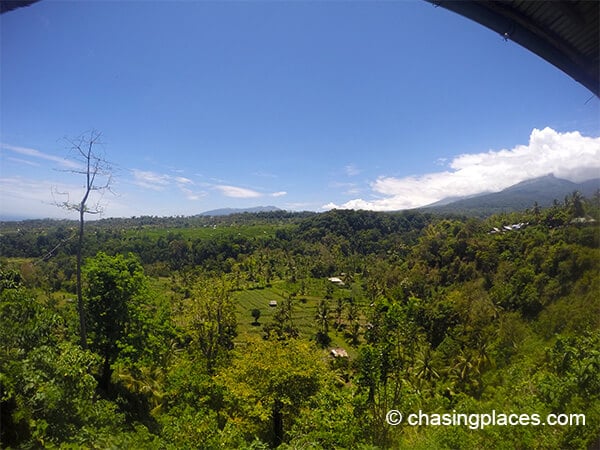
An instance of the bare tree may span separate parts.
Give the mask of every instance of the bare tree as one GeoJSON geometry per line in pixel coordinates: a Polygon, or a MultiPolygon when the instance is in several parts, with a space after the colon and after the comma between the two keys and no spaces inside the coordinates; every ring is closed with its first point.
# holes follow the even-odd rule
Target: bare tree
{"type": "Polygon", "coordinates": [[[96,203],[91,207],[87,204],[93,191],[105,192],[110,190],[112,179],[112,168],[105,158],[98,154],[97,148],[102,145],[100,132],[93,130],[83,134],[76,138],[65,138],[70,147],[70,151],[74,154],[73,158],[77,163],[77,167],[66,171],[74,174],[83,175],[85,179],[83,195],[80,201],[71,203],[68,193],[59,193],[67,196],[67,201],[55,202],[56,205],[67,210],[78,211],[79,217],[76,274],[77,306],[79,319],[80,342],[83,349],[87,348],[87,336],[84,304],[82,290],[82,279],[81,275],[85,214],[99,214],[103,212],[99,199],[95,199],[96,203]]]}

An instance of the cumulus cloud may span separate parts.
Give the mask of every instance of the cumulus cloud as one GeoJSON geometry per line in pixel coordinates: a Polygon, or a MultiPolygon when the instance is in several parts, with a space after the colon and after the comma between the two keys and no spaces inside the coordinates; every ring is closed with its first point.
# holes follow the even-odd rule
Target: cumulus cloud
{"type": "MultiPolygon", "coordinates": [[[[16,146],[5,143],[0,143],[0,147],[1,149],[16,153],[21,155],[53,162],[58,164],[62,167],[68,169],[75,169],[81,167],[78,163],[68,159],[60,157],[50,154],[42,152],[36,149],[24,147],[16,146]]],[[[34,162],[29,164],[35,164],[34,162]]]]}
{"type": "Polygon", "coordinates": [[[450,161],[449,170],[422,175],[401,178],[381,176],[370,184],[373,198],[366,200],[357,198],[340,205],[328,202],[322,209],[342,208],[347,209],[390,210],[408,209],[423,206],[453,196],[465,196],[488,192],[496,192],[525,180],[550,174],[576,182],[582,181],[600,176],[600,138],[584,137],[578,131],[561,133],[549,128],[541,130],[535,129],[531,133],[528,144],[517,146],[511,149],[493,150],[484,153],[459,155],[450,161]]]}

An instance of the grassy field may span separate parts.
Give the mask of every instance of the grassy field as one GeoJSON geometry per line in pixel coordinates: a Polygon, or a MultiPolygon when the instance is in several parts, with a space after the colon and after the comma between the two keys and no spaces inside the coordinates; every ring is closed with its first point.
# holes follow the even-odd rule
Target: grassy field
{"type": "MultiPolygon", "coordinates": [[[[238,327],[238,336],[237,341],[244,342],[250,336],[262,337],[264,335],[263,326],[271,322],[278,307],[290,296],[285,289],[285,283],[281,282],[265,288],[244,290],[234,293],[234,299],[236,303],[238,327]],[[261,314],[257,326],[251,313],[254,308],[261,310],[261,314]],[[279,306],[269,306],[269,302],[275,300],[279,306]]],[[[323,296],[307,295],[294,298],[292,305],[292,321],[299,331],[301,339],[314,340],[318,327],[316,319],[317,307],[323,296]]],[[[327,347],[344,347],[352,357],[353,352],[342,331],[336,331],[334,327],[336,298],[346,294],[340,289],[330,301],[330,320],[329,335],[332,341],[327,347]]]]}
{"type": "Polygon", "coordinates": [[[277,308],[269,306],[269,302],[274,300],[280,304],[284,299],[283,292],[275,290],[272,288],[247,290],[236,292],[234,297],[236,302],[239,339],[244,340],[244,335],[249,335],[262,336],[262,325],[270,322],[277,308]],[[254,308],[261,310],[261,315],[259,319],[260,327],[255,324],[251,313],[254,308]]]}

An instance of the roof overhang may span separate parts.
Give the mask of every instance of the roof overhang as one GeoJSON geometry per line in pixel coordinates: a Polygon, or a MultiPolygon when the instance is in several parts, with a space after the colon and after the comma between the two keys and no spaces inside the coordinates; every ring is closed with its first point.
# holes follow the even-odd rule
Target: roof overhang
{"type": "Polygon", "coordinates": [[[600,50],[599,46],[600,36],[599,24],[600,16],[600,4],[597,0],[589,1],[566,0],[556,1],[534,1],[512,0],[493,1],[471,0],[425,0],[433,4],[455,12],[499,33],[504,38],[517,43],[554,65],[580,83],[596,95],[600,97],[600,50]]]}
{"type": "Polygon", "coordinates": [[[0,0],[0,14],[22,7],[28,6],[35,2],[40,0],[0,0]]]}

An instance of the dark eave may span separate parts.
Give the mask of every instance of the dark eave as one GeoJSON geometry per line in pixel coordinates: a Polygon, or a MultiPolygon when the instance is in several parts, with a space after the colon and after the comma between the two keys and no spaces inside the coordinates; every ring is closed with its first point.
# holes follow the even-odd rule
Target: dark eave
{"type": "Polygon", "coordinates": [[[28,6],[35,2],[40,0],[0,0],[0,15],[7,12],[21,7],[28,6]]]}
{"type": "Polygon", "coordinates": [[[565,0],[557,1],[541,1],[513,0],[493,1],[471,0],[425,0],[433,4],[455,12],[495,31],[503,37],[521,45],[557,67],[587,88],[597,96],[600,96],[600,32],[599,28],[600,12],[600,2],[596,0],[590,1],[565,0]]]}

